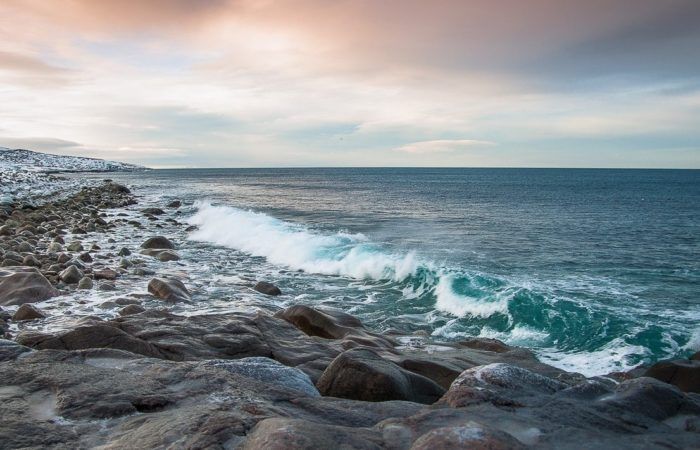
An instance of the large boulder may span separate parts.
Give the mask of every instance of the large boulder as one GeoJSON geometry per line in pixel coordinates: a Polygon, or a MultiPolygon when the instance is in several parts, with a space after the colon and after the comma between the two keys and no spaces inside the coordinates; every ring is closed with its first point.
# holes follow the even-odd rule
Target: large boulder
{"type": "Polygon", "coordinates": [[[59,295],[59,291],[54,288],[51,284],[40,272],[33,268],[23,267],[15,267],[11,270],[0,270],[0,305],[6,306],[13,305],[20,305],[24,303],[33,303],[46,300],[55,296],[59,295]]]}
{"type": "Polygon", "coordinates": [[[559,381],[533,372],[527,369],[503,363],[494,363],[483,366],[479,366],[466,370],[456,378],[440,402],[453,407],[462,407],[477,403],[487,402],[507,406],[515,406],[523,404],[532,398],[541,398],[545,395],[550,395],[568,387],[567,385],[559,381]]]}
{"type": "Polygon", "coordinates": [[[357,318],[344,312],[330,308],[318,309],[312,308],[305,305],[293,305],[277,313],[276,316],[287,321],[309,336],[316,336],[326,339],[337,339],[342,340],[343,345],[347,348],[358,346],[384,348],[392,348],[396,345],[390,338],[368,331],[357,318]]]}
{"type": "Polygon", "coordinates": [[[668,361],[661,361],[653,365],[645,372],[644,376],[651,377],[676,386],[682,391],[700,393],[700,360],[670,360],[668,361]]]}
{"type": "Polygon", "coordinates": [[[431,404],[438,400],[444,393],[444,389],[430,379],[403,369],[397,365],[381,357],[372,350],[365,348],[356,348],[344,352],[334,359],[321,375],[316,386],[323,395],[344,398],[368,401],[404,400],[427,404],[431,404]]]}
{"type": "Polygon", "coordinates": [[[156,236],[148,239],[143,243],[141,245],[142,248],[147,249],[175,249],[174,244],[170,240],[163,236],[156,236]]]}
{"type": "Polygon", "coordinates": [[[186,286],[179,280],[172,278],[153,278],[148,285],[148,292],[158,298],[170,302],[176,302],[189,301],[191,298],[190,294],[186,286]]]}

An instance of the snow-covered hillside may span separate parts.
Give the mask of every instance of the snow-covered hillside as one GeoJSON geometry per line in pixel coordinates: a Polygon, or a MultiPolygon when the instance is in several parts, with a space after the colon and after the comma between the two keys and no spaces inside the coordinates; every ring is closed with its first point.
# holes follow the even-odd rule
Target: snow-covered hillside
{"type": "Polygon", "coordinates": [[[144,170],[142,166],[91,158],[48,154],[21,149],[11,149],[0,147],[0,205],[17,202],[34,203],[40,203],[47,199],[65,196],[81,188],[85,184],[75,179],[68,179],[55,175],[56,172],[106,172],[144,170]]]}
{"type": "Polygon", "coordinates": [[[38,152],[22,149],[11,149],[0,147],[0,170],[19,168],[30,171],[37,171],[41,172],[52,171],[124,171],[143,170],[143,167],[125,163],[109,161],[100,159],[72,156],[56,155],[38,152]]]}

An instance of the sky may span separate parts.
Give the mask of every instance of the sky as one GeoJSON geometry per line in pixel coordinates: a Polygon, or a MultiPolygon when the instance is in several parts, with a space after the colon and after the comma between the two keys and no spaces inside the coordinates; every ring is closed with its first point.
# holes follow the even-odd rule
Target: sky
{"type": "Polygon", "coordinates": [[[472,167],[603,167],[700,168],[700,0],[235,0],[0,0],[0,146],[112,159],[154,167],[425,166],[472,167]]]}

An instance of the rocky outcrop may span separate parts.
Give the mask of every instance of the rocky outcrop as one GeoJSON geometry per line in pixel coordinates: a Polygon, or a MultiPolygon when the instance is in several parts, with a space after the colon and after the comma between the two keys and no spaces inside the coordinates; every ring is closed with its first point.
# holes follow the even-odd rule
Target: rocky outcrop
{"type": "Polygon", "coordinates": [[[323,395],[367,401],[405,400],[421,403],[431,404],[438,400],[444,393],[444,389],[426,377],[404,370],[395,364],[382,358],[376,353],[369,349],[358,348],[346,351],[333,360],[320,377],[316,385],[323,395]]]}
{"type": "Polygon", "coordinates": [[[15,305],[20,305],[26,303],[33,303],[46,300],[55,296],[59,295],[58,290],[54,288],[48,280],[37,270],[33,268],[23,267],[13,267],[12,269],[0,270],[0,305],[4,306],[15,305]]]}
{"type": "Polygon", "coordinates": [[[685,392],[689,392],[700,393],[700,360],[681,360],[661,361],[653,365],[645,372],[644,376],[651,377],[676,386],[681,390],[685,392]]]}

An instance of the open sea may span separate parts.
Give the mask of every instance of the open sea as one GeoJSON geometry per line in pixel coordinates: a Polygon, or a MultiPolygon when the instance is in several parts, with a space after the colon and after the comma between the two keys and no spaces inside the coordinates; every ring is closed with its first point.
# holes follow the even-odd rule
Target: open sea
{"type": "Polygon", "coordinates": [[[276,283],[286,295],[269,300],[251,292],[241,296],[231,289],[211,287],[210,297],[220,302],[235,297],[238,306],[248,298],[281,306],[296,303],[331,306],[358,316],[370,327],[379,330],[425,331],[440,340],[457,340],[471,336],[490,337],[534,349],[542,361],[591,376],[630,368],[639,364],[700,351],[700,170],[474,169],[323,169],[234,169],[158,170],[109,176],[134,187],[135,192],[156,205],[177,197],[185,202],[182,219],[200,227],[187,236],[199,266],[216,286],[253,277],[276,283]]]}

